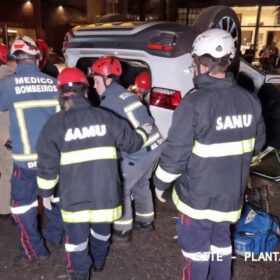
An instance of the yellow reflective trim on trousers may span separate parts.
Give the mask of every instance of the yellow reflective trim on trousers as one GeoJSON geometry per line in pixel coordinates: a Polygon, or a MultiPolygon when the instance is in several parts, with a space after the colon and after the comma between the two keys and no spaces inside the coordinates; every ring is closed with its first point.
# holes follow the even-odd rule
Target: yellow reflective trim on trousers
{"type": "Polygon", "coordinates": [[[128,119],[134,128],[137,128],[139,125],[139,123],[134,114],[133,111],[138,108],[144,105],[139,101],[137,101],[125,107],[124,110],[126,114],[128,119]]]}
{"type": "Polygon", "coordinates": [[[255,137],[250,139],[240,141],[223,143],[211,144],[210,145],[202,144],[195,140],[195,144],[192,151],[195,154],[200,157],[206,158],[213,157],[220,157],[227,156],[240,155],[251,152],[254,150],[255,141],[255,137]]]}
{"type": "Polygon", "coordinates": [[[80,252],[86,250],[88,245],[88,238],[86,241],[79,244],[75,244],[65,243],[65,248],[66,252],[80,252]]]}
{"type": "Polygon", "coordinates": [[[86,210],[73,212],[69,211],[61,210],[62,216],[63,221],[67,223],[77,223],[86,222],[97,223],[108,222],[112,222],[121,218],[122,214],[122,206],[119,206],[113,209],[93,210],[86,210]]]}
{"type": "Polygon", "coordinates": [[[205,219],[216,222],[222,222],[226,221],[234,223],[240,218],[241,211],[241,207],[239,210],[226,212],[208,209],[202,210],[195,209],[189,206],[180,200],[176,192],[175,188],[173,189],[172,198],[173,202],[178,210],[188,216],[195,219],[201,220],[205,219]]]}
{"type": "Polygon", "coordinates": [[[15,215],[22,214],[23,214],[29,211],[29,210],[38,206],[38,202],[37,200],[32,203],[28,205],[21,206],[17,206],[11,207],[11,210],[12,214],[17,214],[15,215]]]}
{"type": "Polygon", "coordinates": [[[161,136],[158,132],[150,136],[149,137],[148,139],[143,146],[144,147],[149,146],[151,145],[159,139],[161,138],[161,136]]]}
{"type": "Polygon", "coordinates": [[[133,223],[133,219],[125,220],[120,219],[120,220],[115,221],[114,224],[121,225],[129,225],[133,223]]]}
{"type": "Polygon", "coordinates": [[[210,245],[210,249],[211,253],[216,254],[223,256],[227,256],[232,254],[232,247],[231,245],[227,247],[219,247],[214,245],[210,245]]]}
{"type": "Polygon", "coordinates": [[[96,148],[93,148],[63,153],[61,153],[61,157],[60,164],[63,165],[74,164],[79,163],[96,160],[109,159],[117,159],[117,154],[116,147],[100,147],[96,148]]]}
{"type": "Polygon", "coordinates": [[[53,180],[49,180],[42,178],[38,176],[37,177],[37,184],[40,189],[45,190],[49,190],[55,187],[59,179],[59,176],[58,176],[54,179],[53,180]]]}
{"type": "Polygon", "coordinates": [[[147,141],[148,137],[147,137],[146,133],[139,129],[135,129],[136,132],[140,135],[141,135],[141,136],[143,140],[143,142],[147,141]]]}
{"type": "Polygon", "coordinates": [[[210,251],[204,252],[187,252],[183,250],[182,251],[183,256],[197,262],[204,262],[209,261],[211,255],[216,254],[220,257],[226,256],[230,256],[232,253],[232,246],[224,247],[219,247],[212,245],[210,245],[210,251]]]}
{"type": "Polygon", "coordinates": [[[175,180],[183,174],[176,174],[170,173],[164,170],[159,166],[161,165],[158,165],[158,166],[155,173],[157,177],[157,178],[166,183],[170,183],[175,180]]]}
{"type": "Polygon", "coordinates": [[[98,240],[103,241],[105,242],[109,240],[111,236],[111,234],[107,235],[103,235],[99,234],[92,229],[90,229],[90,232],[93,237],[98,240]]]}
{"type": "Polygon", "coordinates": [[[20,132],[21,139],[23,146],[23,151],[25,155],[30,155],[31,153],[31,148],[29,140],[28,133],[26,126],[26,123],[24,115],[24,110],[26,109],[42,107],[54,107],[56,108],[56,112],[60,111],[60,108],[58,100],[52,99],[47,99],[45,100],[34,100],[19,102],[14,103],[14,106],[18,123],[20,132]]]}
{"type": "Polygon", "coordinates": [[[210,258],[210,251],[206,252],[187,252],[183,250],[181,250],[184,257],[190,259],[195,262],[208,262],[210,258]]]}
{"type": "Polygon", "coordinates": [[[37,154],[23,155],[25,154],[12,154],[12,158],[16,161],[36,161],[38,157],[37,154]]]}
{"type": "Polygon", "coordinates": [[[153,217],[154,216],[154,212],[147,213],[143,214],[136,212],[135,213],[136,216],[147,217],[153,217]]]}

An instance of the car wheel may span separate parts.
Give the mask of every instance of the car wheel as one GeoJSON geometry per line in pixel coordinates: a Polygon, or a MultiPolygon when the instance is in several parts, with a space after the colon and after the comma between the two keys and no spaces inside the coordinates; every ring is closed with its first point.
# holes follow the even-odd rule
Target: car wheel
{"type": "Polygon", "coordinates": [[[233,60],[231,68],[234,69],[239,66],[238,65],[240,53],[241,37],[241,31],[240,22],[236,13],[230,7],[222,6],[213,6],[203,10],[198,17],[193,26],[194,29],[199,33],[200,33],[209,29],[217,28],[225,30],[229,32],[232,36],[235,42],[236,54],[233,60]]]}

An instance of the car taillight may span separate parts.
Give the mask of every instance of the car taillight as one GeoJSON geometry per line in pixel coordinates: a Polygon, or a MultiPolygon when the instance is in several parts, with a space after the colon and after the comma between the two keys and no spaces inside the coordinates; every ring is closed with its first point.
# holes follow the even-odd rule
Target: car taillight
{"type": "Polygon", "coordinates": [[[171,52],[169,51],[173,50],[174,47],[169,45],[156,44],[156,43],[149,42],[148,44],[147,42],[147,45],[148,49],[162,51],[167,52],[171,52]]]}
{"type": "Polygon", "coordinates": [[[179,91],[161,88],[153,88],[150,95],[150,105],[164,108],[168,109],[175,110],[176,108],[179,104],[181,100],[181,92],[179,91]]]}
{"type": "Polygon", "coordinates": [[[176,41],[177,39],[175,35],[171,34],[160,34],[160,35],[153,38],[147,43],[147,48],[151,50],[161,51],[165,52],[169,52],[173,50],[176,45],[176,41]]]}

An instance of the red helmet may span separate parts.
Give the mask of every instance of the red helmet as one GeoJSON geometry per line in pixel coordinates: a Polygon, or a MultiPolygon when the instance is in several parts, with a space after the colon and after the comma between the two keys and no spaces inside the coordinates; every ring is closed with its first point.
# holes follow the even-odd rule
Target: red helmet
{"type": "Polygon", "coordinates": [[[48,46],[45,41],[41,39],[37,39],[36,42],[36,43],[40,50],[41,55],[40,64],[44,65],[48,58],[49,54],[49,50],[48,46]]]}
{"type": "Polygon", "coordinates": [[[8,51],[8,47],[4,44],[0,43],[0,61],[5,64],[7,63],[8,51]]]}
{"type": "Polygon", "coordinates": [[[116,57],[107,56],[99,58],[96,62],[94,62],[91,68],[92,74],[95,75],[93,74],[104,76],[111,76],[109,75],[120,76],[122,73],[122,68],[120,62],[116,57]]]}
{"type": "Polygon", "coordinates": [[[138,73],[135,79],[135,84],[134,82],[135,87],[142,91],[146,91],[150,90],[151,86],[151,76],[149,72],[145,71],[138,73]]]}
{"type": "Polygon", "coordinates": [[[80,83],[86,85],[84,86],[89,86],[89,84],[86,76],[80,69],[73,67],[71,68],[66,68],[61,71],[57,78],[57,85],[58,89],[67,84],[70,86],[74,83],[80,83]]]}

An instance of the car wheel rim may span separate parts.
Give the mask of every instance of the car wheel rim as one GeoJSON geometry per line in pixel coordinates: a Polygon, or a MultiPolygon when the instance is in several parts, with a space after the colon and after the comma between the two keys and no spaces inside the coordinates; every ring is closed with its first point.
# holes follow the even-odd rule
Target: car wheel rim
{"type": "Polygon", "coordinates": [[[236,23],[231,17],[226,17],[228,16],[224,17],[217,23],[216,28],[222,29],[230,33],[232,36],[234,40],[235,44],[235,48],[237,49],[239,41],[239,37],[238,30],[236,23]]]}

